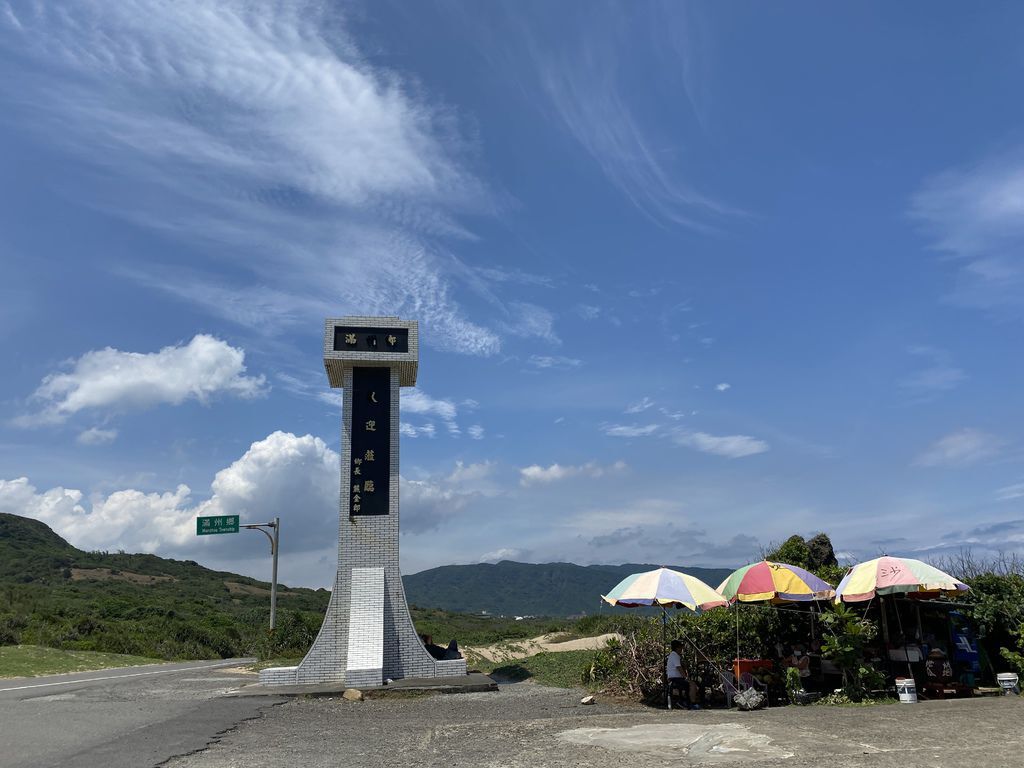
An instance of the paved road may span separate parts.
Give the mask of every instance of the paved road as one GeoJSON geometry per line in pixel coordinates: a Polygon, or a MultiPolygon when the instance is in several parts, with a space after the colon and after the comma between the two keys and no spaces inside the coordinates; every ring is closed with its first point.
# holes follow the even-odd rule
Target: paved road
{"type": "Polygon", "coordinates": [[[553,689],[519,682],[495,692],[426,697],[394,697],[356,702],[334,699],[296,699],[268,710],[263,718],[243,723],[205,750],[171,760],[166,768],[496,768],[851,768],[1021,768],[1024,751],[1024,699],[1016,697],[854,707],[779,707],[757,712],[656,710],[601,700],[586,707],[579,702],[583,691],[553,689]]]}
{"type": "Polygon", "coordinates": [[[283,701],[276,698],[223,698],[253,677],[226,671],[251,659],[227,660],[156,665],[43,677],[0,680],[0,765],[4,768],[46,768],[64,766],[79,768],[150,768],[175,757],[203,749],[225,731],[283,701]]]}

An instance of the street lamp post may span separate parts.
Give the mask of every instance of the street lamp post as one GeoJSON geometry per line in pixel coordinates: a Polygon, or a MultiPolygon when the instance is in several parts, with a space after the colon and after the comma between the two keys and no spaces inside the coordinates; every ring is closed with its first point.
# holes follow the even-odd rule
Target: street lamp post
{"type": "Polygon", "coordinates": [[[243,528],[259,530],[267,536],[271,546],[272,562],[270,624],[270,631],[274,630],[276,626],[277,575],[278,569],[279,536],[280,532],[280,517],[275,517],[272,522],[260,524],[250,524],[242,525],[243,528]],[[271,529],[272,533],[266,529],[271,529]]]}

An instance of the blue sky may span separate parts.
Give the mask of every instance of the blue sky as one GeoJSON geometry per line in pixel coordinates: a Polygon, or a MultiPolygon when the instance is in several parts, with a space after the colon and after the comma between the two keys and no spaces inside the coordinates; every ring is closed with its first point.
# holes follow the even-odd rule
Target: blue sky
{"type": "Polygon", "coordinates": [[[1024,10],[1014,4],[862,3],[854,6],[656,3],[226,3],[83,0],[57,10],[38,3],[0,0],[0,349],[0,510],[38,517],[84,549],[146,550],[266,577],[265,542],[254,534],[196,540],[193,520],[198,513],[283,518],[282,581],[320,587],[333,578],[340,406],[320,363],[323,317],[387,313],[421,321],[420,386],[403,393],[403,569],[500,559],[740,565],[786,535],[826,530],[846,557],[1024,550],[1024,361],[1024,103],[1017,95],[1024,70],[1024,10]]]}

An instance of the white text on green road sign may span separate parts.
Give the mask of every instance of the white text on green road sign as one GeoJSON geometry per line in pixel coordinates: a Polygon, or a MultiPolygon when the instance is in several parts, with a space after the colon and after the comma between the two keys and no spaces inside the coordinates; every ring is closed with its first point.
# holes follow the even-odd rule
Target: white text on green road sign
{"type": "Polygon", "coordinates": [[[239,532],[239,519],[237,515],[229,516],[205,516],[197,517],[197,535],[202,535],[235,533],[239,532]]]}

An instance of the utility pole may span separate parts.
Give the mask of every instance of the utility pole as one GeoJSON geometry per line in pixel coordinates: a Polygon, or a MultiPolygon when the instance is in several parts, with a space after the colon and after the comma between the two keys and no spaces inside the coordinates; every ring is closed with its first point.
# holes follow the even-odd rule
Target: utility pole
{"type": "Polygon", "coordinates": [[[267,536],[271,546],[272,564],[271,597],[270,620],[270,631],[274,630],[276,626],[277,577],[278,569],[279,536],[280,532],[280,517],[275,517],[272,522],[260,524],[250,524],[242,525],[243,528],[259,530],[267,536]],[[268,527],[273,533],[267,530],[268,527]]]}

